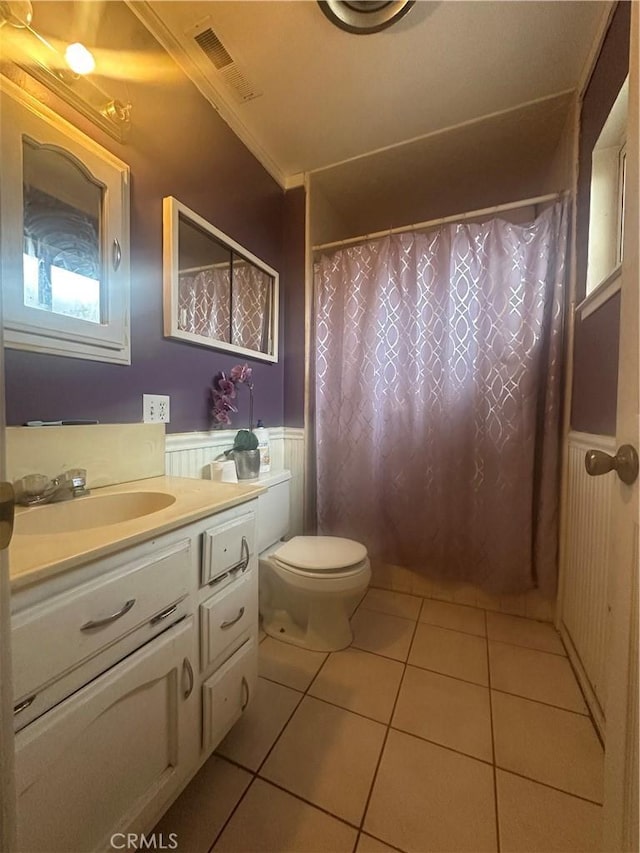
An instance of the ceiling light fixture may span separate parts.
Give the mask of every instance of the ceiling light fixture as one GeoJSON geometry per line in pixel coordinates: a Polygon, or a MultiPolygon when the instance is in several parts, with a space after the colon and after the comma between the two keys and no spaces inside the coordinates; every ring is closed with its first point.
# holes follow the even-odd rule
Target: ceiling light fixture
{"type": "Polygon", "coordinates": [[[78,42],[68,45],[65,52],[65,60],[73,72],[80,75],[85,75],[94,71],[96,63],[92,53],[81,43],[78,42]]]}
{"type": "Polygon", "coordinates": [[[415,0],[318,0],[318,4],[325,15],[332,23],[341,29],[351,33],[360,34],[367,34],[379,32],[394,24],[404,16],[414,4],[415,0]]]}
{"type": "Polygon", "coordinates": [[[83,44],[77,43],[68,46],[65,50],[62,44],[53,44],[41,35],[31,26],[32,16],[31,3],[26,0],[0,0],[0,26],[6,24],[11,25],[3,31],[3,54],[120,142],[126,141],[131,125],[130,117],[131,105],[115,98],[86,76],[95,69],[95,61],[93,55],[83,44]]]}

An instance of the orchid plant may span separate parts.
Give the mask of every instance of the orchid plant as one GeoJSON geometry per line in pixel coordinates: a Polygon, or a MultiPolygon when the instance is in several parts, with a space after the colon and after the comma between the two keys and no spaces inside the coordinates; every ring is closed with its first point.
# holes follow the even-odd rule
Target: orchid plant
{"type": "Polygon", "coordinates": [[[252,370],[248,364],[234,366],[228,375],[221,371],[214,376],[211,392],[212,404],[211,413],[216,427],[220,428],[231,425],[231,414],[238,411],[235,402],[238,395],[239,386],[246,385],[249,391],[249,430],[239,430],[234,441],[234,450],[255,450],[259,443],[253,431],[253,393],[252,370]]]}

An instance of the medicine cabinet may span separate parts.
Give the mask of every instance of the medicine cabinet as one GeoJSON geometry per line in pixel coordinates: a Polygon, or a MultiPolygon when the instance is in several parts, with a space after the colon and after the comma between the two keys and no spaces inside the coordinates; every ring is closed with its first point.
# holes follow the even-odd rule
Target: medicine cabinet
{"type": "Polygon", "coordinates": [[[100,361],[130,364],[129,273],[129,167],[12,83],[1,78],[0,91],[2,117],[1,142],[3,177],[0,201],[4,328],[4,340],[6,347],[100,361]]]}

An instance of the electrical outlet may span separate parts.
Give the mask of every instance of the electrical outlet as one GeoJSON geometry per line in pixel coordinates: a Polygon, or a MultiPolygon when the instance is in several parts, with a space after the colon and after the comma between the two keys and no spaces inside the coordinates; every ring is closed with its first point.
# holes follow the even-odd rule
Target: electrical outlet
{"type": "Polygon", "coordinates": [[[170,422],[170,397],[167,395],[151,395],[143,394],[143,423],[154,423],[161,422],[166,423],[170,422]]]}

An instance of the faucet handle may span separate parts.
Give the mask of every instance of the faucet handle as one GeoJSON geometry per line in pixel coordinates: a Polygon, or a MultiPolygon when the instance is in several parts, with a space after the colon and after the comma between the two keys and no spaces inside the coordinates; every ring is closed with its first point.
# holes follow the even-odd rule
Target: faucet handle
{"type": "Polygon", "coordinates": [[[69,483],[75,488],[83,488],[86,484],[86,469],[75,468],[77,469],[70,469],[64,472],[55,479],[60,483],[69,483]]]}
{"type": "Polygon", "coordinates": [[[55,490],[56,486],[55,481],[51,481],[47,476],[40,474],[30,474],[15,481],[14,485],[16,496],[16,501],[23,505],[32,505],[46,502],[55,490]]]}

